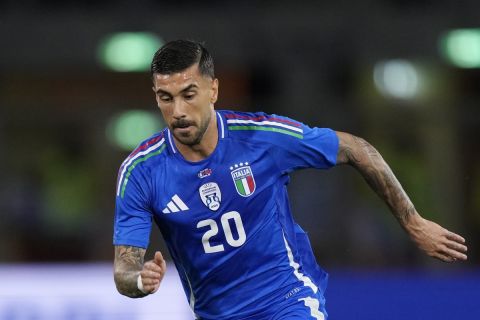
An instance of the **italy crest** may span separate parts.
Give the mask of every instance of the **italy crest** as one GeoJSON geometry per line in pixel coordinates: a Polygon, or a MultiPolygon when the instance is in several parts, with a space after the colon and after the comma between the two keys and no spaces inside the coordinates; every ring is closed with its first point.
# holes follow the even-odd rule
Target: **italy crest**
{"type": "Polygon", "coordinates": [[[236,188],[238,194],[244,197],[247,197],[251,195],[255,192],[256,186],[252,170],[248,162],[244,163],[236,164],[234,166],[230,167],[231,173],[232,178],[236,188]]]}

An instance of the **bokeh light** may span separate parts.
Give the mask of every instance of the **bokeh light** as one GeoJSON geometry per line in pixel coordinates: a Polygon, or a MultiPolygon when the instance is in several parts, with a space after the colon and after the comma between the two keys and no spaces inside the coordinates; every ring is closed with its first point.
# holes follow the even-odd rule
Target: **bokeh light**
{"type": "Polygon", "coordinates": [[[401,99],[411,99],[416,97],[420,90],[420,77],[419,72],[413,63],[406,60],[397,59],[393,60],[383,61],[377,63],[374,67],[373,77],[376,88],[381,94],[387,97],[401,99]]]}
{"type": "Polygon", "coordinates": [[[449,62],[458,67],[463,68],[480,68],[480,28],[473,28],[471,29],[458,29],[449,31],[442,36],[440,40],[440,50],[449,62]]]}
{"type": "Polygon", "coordinates": [[[163,126],[163,122],[160,118],[160,115],[148,111],[140,110],[130,110],[119,114],[110,119],[109,123],[108,123],[106,132],[108,140],[117,147],[123,150],[130,151],[142,141],[161,129],[163,126]]]}
{"type": "Polygon", "coordinates": [[[153,55],[163,43],[161,39],[153,33],[149,32],[121,32],[110,35],[102,40],[98,48],[98,57],[102,65],[109,69],[119,72],[139,72],[148,70],[151,60],[153,55]]]}

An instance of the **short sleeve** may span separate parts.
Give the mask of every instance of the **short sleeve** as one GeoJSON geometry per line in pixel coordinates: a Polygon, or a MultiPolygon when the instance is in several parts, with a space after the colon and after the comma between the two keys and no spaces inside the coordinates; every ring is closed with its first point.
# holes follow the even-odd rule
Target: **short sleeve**
{"type": "Polygon", "coordinates": [[[148,248],[152,224],[152,214],[148,200],[149,184],[146,174],[139,168],[132,171],[123,170],[121,166],[119,174],[115,208],[114,226],[113,245],[129,245],[144,248],[148,248]]]}
{"type": "Polygon", "coordinates": [[[300,124],[301,133],[294,135],[278,135],[282,138],[277,140],[273,151],[277,164],[283,172],[290,172],[296,169],[307,168],[327,169],[335,165],[339,146],[339,141],[335,131],[331,129],[325,128],[310,127],[304,124],[300,124]]]}

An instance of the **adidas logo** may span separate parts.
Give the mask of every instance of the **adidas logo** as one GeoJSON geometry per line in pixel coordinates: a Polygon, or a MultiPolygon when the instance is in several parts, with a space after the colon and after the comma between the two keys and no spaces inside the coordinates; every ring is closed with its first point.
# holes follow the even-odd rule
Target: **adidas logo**
{"type": "Polygon", "coordinates": [[[177,194],[175,194],[170,202],[168,202],[167,207],[162,210],[163,213],[172,213],[181,211],[185,211],[189,210],[188,206],[183,202],[177,194]]]}

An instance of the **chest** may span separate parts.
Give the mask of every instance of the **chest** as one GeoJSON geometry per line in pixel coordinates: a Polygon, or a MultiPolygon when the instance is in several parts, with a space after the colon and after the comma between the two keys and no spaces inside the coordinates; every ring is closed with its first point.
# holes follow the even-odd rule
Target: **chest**
{"type": "Polygon", "coordinates": [[[273,188],[278,178],[277,168],[274,161],[267,150],[248,145],[231,145],[218,152],[206,161],[198,163],[189,163],[177,157],[172,157],[167,160],[164,167],[156,173],[154,191],[154,210],[157,220],[179,224],[189,224],[200,220],[219,217],[227,212],[234,211],[240,212],[257,211],[268,203],[273,188]]]}

